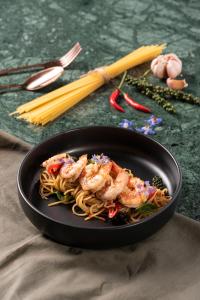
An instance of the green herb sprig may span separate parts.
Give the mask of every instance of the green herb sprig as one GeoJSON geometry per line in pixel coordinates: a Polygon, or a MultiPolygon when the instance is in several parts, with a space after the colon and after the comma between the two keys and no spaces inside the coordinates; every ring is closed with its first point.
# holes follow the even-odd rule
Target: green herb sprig
{"type": "Polygon", "coordinates": [[[183,92],[183,91],[171,89],[171,88],[155,85],[148,81],[147,77],[143,75],[142,77],[136,78],[130,75],[126,75],[125,82],[130,85],[135,86],[138,91],[154,100],[157,103],[161,106],[167,111],[171,113],[175,113],[176,111],[174,107],[168,100],[170,98],[176,99],[185,102],[193,104],[200,105],[200,98],[192,95],[193,94],[183,92]]]}
{"type": "Polygon", "coordinates": [[[137,208],[136,209],[137,212],[141,214],[146,216],[154,212],[158,209],[157,205],[153,203],[144,203],[143,205],[137,208]]]}
{"type": "Polygon", "coordinates": [[[54,206],[60,204],[68,204],[74,202],[74,200],[72,196],[68,194],[64,195],[64,194],[58,191],[52,194],[55,194],[57,196],[58,200],[58,201],[53,202],[47,205],[50,206],[54,206]]]}

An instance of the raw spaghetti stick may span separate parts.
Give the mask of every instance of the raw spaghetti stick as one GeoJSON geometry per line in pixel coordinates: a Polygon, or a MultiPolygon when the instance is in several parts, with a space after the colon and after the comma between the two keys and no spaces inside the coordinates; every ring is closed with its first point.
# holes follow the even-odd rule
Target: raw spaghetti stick
{"type": "Polygon", "coordinates": [[[18,107],[14,113],[19,114],[22,119],[31,123],[38,125],[44,125],[58,117],[69,109],[106,83],[111,79],[119,75],[125,71],[136,66],[151,60],[161,54],[165,47],[164,43],[163,45],[155,45],[145,46],[141,47],[122,58],[116,62],[108,66],[98,68],[89,72],[83,76],[79,79],[67,85],[35,99],[18,107]]]}

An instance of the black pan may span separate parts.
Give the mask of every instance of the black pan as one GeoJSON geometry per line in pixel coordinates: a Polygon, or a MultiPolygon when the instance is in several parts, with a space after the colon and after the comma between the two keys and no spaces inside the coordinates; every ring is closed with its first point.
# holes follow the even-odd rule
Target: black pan
{"type": "Polygon", "coordinates": [[[180,169],[175,159],[169,151],[155,140],[133,131],[114,127],[98,127],[86,127],[70,130],[52,137],[33,148],[26,156],[21,165],[18,175],[17,181],[20,203],[26,215],[35,226],[45,235],[58,242],[69,245],[74,246],[90,248],[107,248],[130,244],[148,237],[162,227],[172,217],[181,190],[182,178],[180,169]],[[145,180],[151,180],[154,175],[158,175],[162,177],[163,181],[167,187],[172,198],[169,204],[153,215],[136,224],[130,225],[131,224],[118,226],[103,222],[99,220],[86,221],[82,218],[72,214],[71,209],[64,205],[48,207],[48,201],[41,198],[39,194],[39,182],[40,164],[49,157],[65,151],[76,157],[84,153],[93,154],[98,154],[103,153],[111,158],[124,167],[133,170],[135,174],[145,180]]]}

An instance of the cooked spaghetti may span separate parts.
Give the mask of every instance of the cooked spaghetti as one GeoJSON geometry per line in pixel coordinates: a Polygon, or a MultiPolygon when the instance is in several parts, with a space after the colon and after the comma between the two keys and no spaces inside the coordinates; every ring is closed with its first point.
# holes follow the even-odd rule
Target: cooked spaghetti
{"type": "Polygon", "coordinates": [[[150,185],[149,181],[144,181],[137,177],[131,171],[121,167],[104,155],[93,155],[89,160],[86,154],[81,156],[77,160],[66,153],[62,153],[54,156],[42,163],[42,169],[40,177],[40,193],[43,199],[47,199],[54,195],[57,199],[47,205],[52,206],[63,204],[70,206],[73,214],[84,218],[86,221],[95,218],[104,221],[110,220],[115,224],[135,223],[148,216],[167,204],[171,198],[166,187],[160,185],[157,187],[154,180],[154,185],[150,185]]]}

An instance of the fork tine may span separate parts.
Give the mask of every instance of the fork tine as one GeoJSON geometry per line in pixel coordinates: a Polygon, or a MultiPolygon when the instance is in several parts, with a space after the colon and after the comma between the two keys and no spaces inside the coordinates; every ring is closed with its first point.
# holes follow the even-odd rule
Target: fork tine
{"type": "Polygon", "coordinates": [[[60,61],[60,62],[63,67],[64,68],[72,62],[77,56],[80,52],[80,50],[76,50],[78,51],[75,51],[69,55],[65,57],[61,60],[60,61]]]}
{"type": "Polygon", "coordinates": [[[74,47],[70,49],[65,55],[60,58],[60,60],[62,60],[71,55],[72,52],[73,54],[73,52],[78,50],[81,49],[80,45],[81,44],[77,43],[73,46],[74,47]]]}
{"type": "Polygon", "coordinates": [[[59,60],[63,67],[64,68],[68,65],[75,59],[82,49],[79,43],[76,43],[71,50],[67,52],[64,56],[59,59],[59,60]]]}
{"type": "Polygon", "coordinates": [[[60,62],[63,68],[66,68],[75,58],[78,54],[78,52],[71,55],[71,56],[64,59],[60,62]]]}
{"type": "Polygon", "coordinates": [[[79,51],[75,52],[71,55],[71,57],[66,58],[61,61],[61,63],[63,67],[64,68],[68,66],[78,55],[80,53],[80,49],[79,51]]]}
{"type": "Polygon", "coordinates": [[[77,49],[79,48],[75,49],[72,49],[74,50],[64,56],[60,59],[60,62],[66,61],[66,60],[71,58],[73,56],[81,51],[81,48],[77,49]]]}

